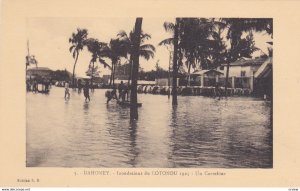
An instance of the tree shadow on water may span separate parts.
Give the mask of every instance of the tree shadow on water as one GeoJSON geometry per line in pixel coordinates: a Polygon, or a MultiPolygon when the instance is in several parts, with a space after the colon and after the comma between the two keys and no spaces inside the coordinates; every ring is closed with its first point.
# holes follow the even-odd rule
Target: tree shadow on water
{"type": "Polygon", "coordinates": [[[132,166],[132,167],[136,167],[137,163],[138,163],[137,159],[139,155],[139,150],[137,146],[138,146],[136,141],[137,139],[137,134],[138,122],[135,120],[131,120],[129,124],[129,131],[130,147],[130,152],[132,156],[132,157],[129,162],[132,166]]]}

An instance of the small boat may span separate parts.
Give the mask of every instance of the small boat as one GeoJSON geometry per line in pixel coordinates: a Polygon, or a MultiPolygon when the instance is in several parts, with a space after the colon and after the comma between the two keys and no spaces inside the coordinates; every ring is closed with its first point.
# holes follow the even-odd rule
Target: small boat
{"type": "MultiPolygon", "coordinates": [[[[120,105],[123,106],[130,107],[131,105],[130,101],[125,101],[123,102],[116,102],[120,105]]],[[[142,106],[142,103],[137,103],[137,106],[140,107],[142,106]]]]}

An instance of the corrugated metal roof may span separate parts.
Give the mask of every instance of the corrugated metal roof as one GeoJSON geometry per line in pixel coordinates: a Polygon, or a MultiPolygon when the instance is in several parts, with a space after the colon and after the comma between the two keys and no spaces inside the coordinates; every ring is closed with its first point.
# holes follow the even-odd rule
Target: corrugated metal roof
{"type": "MultiPolygon", "coordinates": [[[[243,66],[258,65],[262,65],[267,59],[268,58],[263,58],[261,57],[253,59],[249,58],[241,57],[243,58],[241,58],[234,62],[230,63],[230,66],[243,66]]],[[[226,64],[222,64],[222,66],[226,66],[226,64]]]]}

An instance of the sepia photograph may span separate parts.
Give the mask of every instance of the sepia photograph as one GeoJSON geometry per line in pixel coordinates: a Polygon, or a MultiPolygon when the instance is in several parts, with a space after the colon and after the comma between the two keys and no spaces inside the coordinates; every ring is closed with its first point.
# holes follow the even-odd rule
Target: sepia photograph
{"type": "Polygon", "coordinates": [[[24,87],[26,87],[26,167],[99,168],[198,168],[251,169],[256,168],[273,169],[273,18],[207,17],[181,17],[109,17],[105,18],[89,17],[26,17],[26,43],[24,51],[24,87]]]}

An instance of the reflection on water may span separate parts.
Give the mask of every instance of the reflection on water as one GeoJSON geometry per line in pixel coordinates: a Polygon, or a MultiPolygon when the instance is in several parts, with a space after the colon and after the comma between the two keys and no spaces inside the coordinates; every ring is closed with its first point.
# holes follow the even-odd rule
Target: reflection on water
{"type": "Polygon", "coordinates": [[[84,102],[84,95],[71,91],[71,100],[64,100],[64,89],[53,87],[49,95],[27,93],[27,166],[34,167],[187,167],[250,168],[272,168],[272,130],[270,118],[271,104],[254,98],[231,98],[219,100],[205,97],[178,97],[178,106],[172,107],[171,102],[166,96],[156,95],[138,94],[139,100],[143,105],[139,110],[139,120],[130,124],[129,117],[129,108],[121,107],[113,101],[107,105],[104,96],[105,90],[96,90],[91,94],[91,102],[84,102]]]}

